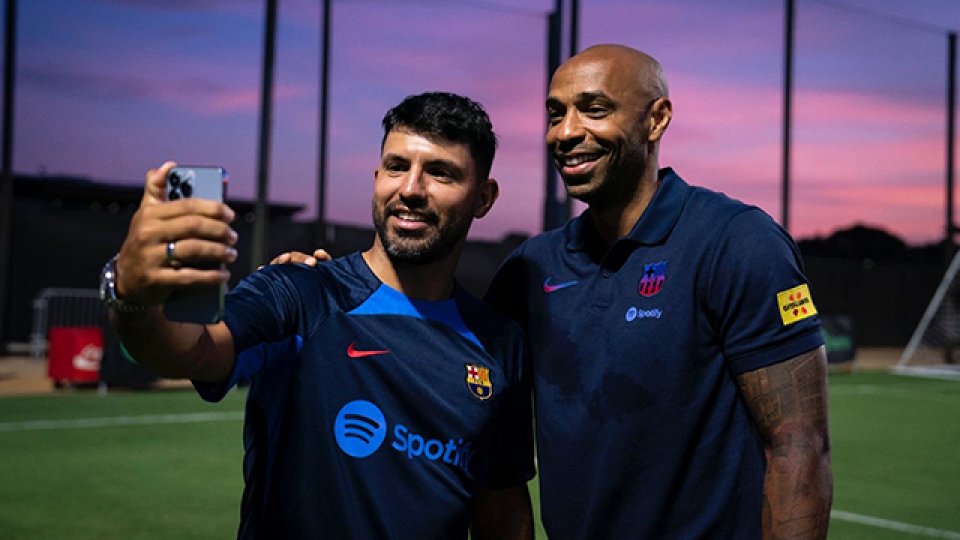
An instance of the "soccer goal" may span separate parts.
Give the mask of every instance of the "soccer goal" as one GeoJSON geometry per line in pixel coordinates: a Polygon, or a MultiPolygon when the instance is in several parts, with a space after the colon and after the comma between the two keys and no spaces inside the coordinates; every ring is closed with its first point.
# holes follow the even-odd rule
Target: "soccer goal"
{"type": "Polygon", "coordinates": [[[953,258],[933,297],[893,371],[906,374],[955,378],[960,379],[960,283],[957,278],[960,271],[960,250],[953,258]]]}

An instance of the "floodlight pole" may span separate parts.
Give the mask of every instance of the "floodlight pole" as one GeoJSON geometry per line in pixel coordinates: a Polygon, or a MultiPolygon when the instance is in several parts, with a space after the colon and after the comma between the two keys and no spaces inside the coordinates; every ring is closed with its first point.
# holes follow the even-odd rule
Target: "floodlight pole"
{"type": "Polygon", "coordinates": [[[261,98],[257,179],[257,196],[255,206],[254,242],[252,247],[251,272],[255,272],[259,266],[266,262],[267,246],[268,215],[267,198],[268,194],[270,159],[270,145],[272,122],[272,100],[278,0],[265,0],[265,22],[261,98]]]}
{"type": "Polygon", "coordinates": [[[782,158],[781,214],[781,226],[789,232],[790,214],[790,191],[792,119],[793,69],[793,56],[795,17],[795,0],[785,0],[784,60],[783,109],[782,158]]]}
{"type": "Polygon", "coordinates": [[[956,138],[956,89],[957,67],[957,32],[950,32],[948,36],[947,96],[946,163],[946,183],[947,187],[946,200],[946,224],[944,264],[949,264],[955,250],[954,235],[957,231],[954,215],[955,156],[956,138]]]}
{"type": "Polygon", "coordinates": [[[570,0],[571,6],[569,33],[569,57],[576,55],[578,51],[579,17],[579,0],[570,0]]]}
{"type": "MultiPolygon", "coordinates": [[[[542,227],[544,231],[552,229],[558,226],[559,217],[558,213],[559,203],[557,196],[559,181],[559,175],[554,165],[550,149],[545,148],[545,176],[542,227]]],[[[547,17],[547,44],[546,87],[549,88],[550,78],[560,63],[561,37],[560,31],[562,15],[562,0],[556,0],[554,9],[547,17]]]]}
{"type": "Polygon", "coordinates": [[[16,16],[16,0],[6,0],[5,25],[2,126],[2,150],[0,150],[0,346],[4,343],[7,336],[6,326],[11,275],[11,259],[13,231],[13,218],[14,176],[12,168],[15,74],[16,16]]]}
{"type": "MultiPolygon", "coordinates": [[[[571,211],[571,202],[565,192],[560,189],[561,184],[558,172],[555,167],[551,151],[548,147],[545,152],[545,175],[542,230],[548,230],[562,226],[570,217],[571,211]]],[[[554,9],[548,16],[547,49],[547,88],[549,88],[550,78],[562,61],[563,0],[555,0],[554,9]]],[[[576,54],[578,48],[579,0],[571,0],[571,9],[569,25],[569,56],[576,54]]]]}
{"type": "Polygon", "coordinates": [[[319,81],[319,109],[317,178],[316,227],[313,247],[324,247],[329,249],[326,231],[326,218],[325,214],[328,143],[329,78],[331,18],[331,6],[332,0],[323,0],[321,10],[321,61],[319,81]]]}

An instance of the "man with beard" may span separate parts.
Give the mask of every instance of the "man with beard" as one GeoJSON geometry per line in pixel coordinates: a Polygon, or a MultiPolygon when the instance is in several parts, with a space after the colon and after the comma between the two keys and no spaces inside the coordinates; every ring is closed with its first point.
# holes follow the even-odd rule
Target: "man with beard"
{"type": "MultiPolygon", "coordinates": [[[[827,420],[826,359],[818,321],[797,248],[786,232],[759,209],[684,182],[671,168],[659,168],[659,145],[673,115],[661,64],[644,53],[619,45],[598,45],[573,56],[553,74],[546,102],[549,124],[546,141],[570,195],[588,204],[588,210],[561,228],[531,238],[510,255],[495,277],[485,300],[514,317],[526,330],[533,363],[540,501],[544,526],[550,539],[825,538],[833,495],[827,420]]],[[[291,252],[274,261],[304,260],[307,255],[291,252]]],[[[311,264],[327,255],[316,251],[311,264]]]]}
{"type": "Polygon", "coordinates": [[[180,261],[233,262],[236,234],[229,226],[234,213],[224,204],[196,199],[163,202],[165,180],[174,163],[147,172],[144,198],[118,256],[104,269],[115,295],[109,299],[124,346],[139,362],[165,376],[191,378],[203,399],[218,401],[238,381],[250,380],[245,426],[244,493],[239,534],[240,538],[466,538],[468,527],[473,538],[532,538],[532,516],[525,482],[533,476],[529,381],[519,327],[458,288],[453,274],[472,220],[485,216],[498,196],[497,183],[488,176],[497,144],[488,116],[478,104],[454,94],[431,93],[408,97],[384,116],[380,164],[374,174],[373,216],[377,234],[371,248],[314,268],[302,265],[268,266],[248,277],[227,295],[224,322],[207,326],[166,321],[160,307],[172,291],[193,285],[226,282],[226,271],[190,269],[180,261]]]}
{"type": "Polygon", "coordinates": [[[832,495],[827,422],[826,361],[819,324],[797,248],[784,230],[759,209],[684,182],[671,168],[659,169],[659,145],[673,113],[660,63],[644,53],[615,44],[588,48],[563,64],[552,77],[546,104],[549,121],[546,142],[570,195],[588,204],[588,209],[563,227],[529,239],[507,258],[485,298],[514,317],[526,329],[533,360],[538,458],[543,522],[551,539],[690,538],[823,538],[826,534],[832,495]]]}

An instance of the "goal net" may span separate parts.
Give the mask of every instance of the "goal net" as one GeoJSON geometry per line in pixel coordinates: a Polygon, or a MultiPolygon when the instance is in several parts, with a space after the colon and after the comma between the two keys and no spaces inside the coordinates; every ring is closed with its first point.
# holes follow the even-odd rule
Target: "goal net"
{"type": "Polygon", "coordinates": [[[960,271],[960,250],[954,256],[901,357],[893,371],[908,374],[938,376],[960,379],[960,281],[957,276],[960,271]]]}

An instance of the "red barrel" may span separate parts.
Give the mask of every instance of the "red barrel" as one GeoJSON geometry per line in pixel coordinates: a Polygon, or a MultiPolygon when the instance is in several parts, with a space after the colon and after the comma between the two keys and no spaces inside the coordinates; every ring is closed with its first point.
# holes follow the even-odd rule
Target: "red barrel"
{"type": "Polygon", "coordinates": [[[99,380],[101,361],[103,354],[103,333],[101,328],[96,326],[78,326],[76,327],[51,327],[48,332],[48,376],[55,381],[71,383],[95,383],[99,380]]]}

